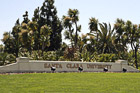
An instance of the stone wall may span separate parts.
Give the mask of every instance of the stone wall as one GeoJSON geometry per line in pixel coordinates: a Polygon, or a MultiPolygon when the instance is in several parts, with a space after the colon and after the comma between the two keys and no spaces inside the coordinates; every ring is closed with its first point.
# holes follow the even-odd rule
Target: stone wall
{"type": "Polygon", "coordinates": [[[55,72],[79,72],[81,68],[81,71],[86,72],[102,72],[106,71],[111,72],[138,72],[140,71],[136,69],[131,66],[128,66],[128,62],[124,60],[119,60],[114,63],[104,62],[80,62],[72,61],[74,62],[68,61],[70,62],[66,61],[43,61],[29,60],[29,58],[18,58],[17,61],[17,63],[12,64],[5,66],[0,67],[0,73],[11,72],[16,72],[14,73],[21,72],[52,72],[52,69],[51,68],[53,67],[55,72]]]}

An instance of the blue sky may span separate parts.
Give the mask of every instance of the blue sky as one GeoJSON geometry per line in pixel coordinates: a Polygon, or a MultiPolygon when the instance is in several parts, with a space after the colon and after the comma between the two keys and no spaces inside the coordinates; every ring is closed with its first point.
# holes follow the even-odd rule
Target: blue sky
{"type": "MultiPolygon", "coordinates": [[[[94,17],[98,19],[100,23],[101,22],[105,22],[113,24],[117,18],[121,18],[125,20],[125,21],[128,20],[132,21],[135,24],[140,24],[140,0],[55,0],[55,5],[57,8],[59,18],[61,19],[63,15],[67,15],[67,12],[69,8],[74,9],[78,9],[80,13],[80,19],[79,24],[83,25],[82,26],[82,32],[80,33],[85,33],[89,32],[88,26],[89,20],[89,18],[94,17]]],[[[31,19],[33,15],[35,8],[39,7],[37,6],[42,6],[42,3],[45,1],[43,0],[1,0],[0,5],[0,39],[2,39],[4,31],[11,31],[13,26],[18,18],[19,18],[21,22],[23,20],[22,16],[27,10],[29,13],[29,18],[31,19]]]]}

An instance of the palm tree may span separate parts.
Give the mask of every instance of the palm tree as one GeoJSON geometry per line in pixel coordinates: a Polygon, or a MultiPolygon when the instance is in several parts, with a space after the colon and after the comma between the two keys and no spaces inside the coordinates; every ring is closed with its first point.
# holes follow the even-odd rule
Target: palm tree
{"type": "MultiPolygon", "coordinates": [[[[98,34],[98,23],[99,25],[98,19],[91,17],[93,18],[88,19],[90,20],[89,25],[90,33],[92,33],[92,32],[97,34],[98,35],[97,32],[98,34]]],[[[99,36],[97,36],[97,37],[98,37],[99,36]]]]}
{"type": "Polygon", "coordinates": [[[101,53],[116,53],[117,51],[115,45],[115,41],[116,37],[115,36],[114,29],[111,29],[111,25],[110,24],[108,25],[105,23],[102,24],[100,23],[99,22],[100,30],[98,30],[98,43],[99,41],[97,48],[98,52],[101,53]]]}
{"type": "Polygon", "coordinates": [[[82,36],[77,39],[79,39],[78,42],[78,49],[80,53],[80,59],[83,59],[81,60],[91,62],[94,57],[95,59],[96,60],[95,56],[94,55],[94,54],[96,50],[96,41],[94,36],[93,35],[85,34],[87,35],[82,35],[82,36]]]}
{"type": "Polygon", "coordinates": [[[67,16],[63,16],[63,24],[66,29],[67,29],[64,33],[65,39],[70,39],[71,45],[73,45],[74,38],[73,33],[74,29],[72,29],[72,19],[71,18],[67,16]]]}
{"type": "MultiPolygon", "coordinates": [[[[134,60],[136,68],[138,69],[138,65],[137,61],[138,63],[137,58],[138,60],[137,56],[138,50],[140,46],[139,43],[140,45],[140,24],[139,26],[137,25],[131,25],[131,29],[128,30],[129,32],[128,31],[129,35],[128,39],[129,37],[129,42],[131,45],[131,47],[133,51],[133,55],[135,58],[135,62],[134,60]]],[[[127,24],[127,26],[128,26],[128,25],[127,24]]],[[[129,27],[130,29],[130,26],[129,27]]],[[[127,28],[126,27],[126,29],[127,29],[127,28]]]]}
{"type": "Polygon", "coordinates": [[[113,35],[114,30],[111,29],[111,25],[109,23],[109,28],[106,23],[102,23],[104,24],[99,24],[100,26],[101,31],[100,29],[99,32],[99,46],[98,50],[102,53],[110,53],[114,52],[115,49],[113,48],[115,48],[113,44],[113,42],[115,38],[114,39],[115,35],[113,35]]]}
{"type": "Polygon", "coordinates": [[[78,32],[82,31],[81,30],[81,25],[78,25],[77,23],[79,20],[79,11],[76,9],[71,10],[73,9],[69,9],[68,14],[68,16],[63,16],[63,23],[65,28],[67,29],[68,27],[68,31],[64,34],[68,37],[68,35],[70,39],[71,37],[71,42],[74,35],[74,37],[73,42],[74,40],[75,47],[77,47],[78,37],[78,32]],[[75,36],[74,33],[73,35],[74,30],[75,27],[75,36]],[[74,24],[75,26],[74,28],[73,26],[74,24]]]}
{"type": "MultiPolygon", "coordinates": [[[[98,30],[99,30],[98,27],[99,23],[98,19],[91,17],[93,18],[88,19],[90,20],[89,25],[90,33],[95,34],[93,35],[97,35],[96,40],[96,41],[98,41],[98,30]]],[[[96,47],[98,44],[98,42],[97,42],[96,43],[96,47]]],[[[92,36],[91,34],[90,36],[92,36]]]]}
{"type": "MultiPolygon", "coordinates": [[[[117,19],[115,25],[114,23],[114,28],[116,32],[116,38],[115,42],[117,46],[118,53],[119,57],[121,52],[126,52],[127,48],[127,44],[128,34],[126,30],[125,32],[125,27],[126,29],[125,25],[126,23],[121,19],[117,19]]],[[[130,23],[131,23],[131,22],[130,21],[130,23]]]]}
{"type": "Polygon", "coordinates": [[[79,11],[76,9],[71,10],[73,9],[69,9],[68,13],[69,17],[73,20],[72,21],[75,25],[76,30],[75,39],[75,47],[77,47],[78,36],[78,32],[80,32],[81,28],[81,24],[79,27],[77,23],[79,20],[79,11]]]}

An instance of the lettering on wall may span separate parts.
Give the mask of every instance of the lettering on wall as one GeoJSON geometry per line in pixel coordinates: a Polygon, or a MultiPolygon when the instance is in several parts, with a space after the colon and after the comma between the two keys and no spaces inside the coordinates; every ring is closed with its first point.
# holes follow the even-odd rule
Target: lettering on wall
{"type": "Polygon", "coordinates": [[[87,64],[87,68],[89,69],[93,68],[91,69],[102,69],[106,68],[111,69],[111,66],[113,65],[107,65],[95,64],[87,64]]]}
{"type": "Polygon", "coordinates": [[[73,63],[69,63],[62,66],[62,64],[58,63],[45,63],[44,66],[44,68],[51,68],[52,67],[61,68],[62,70],[63,66],[65,66],[65,68],[72,69],[76,69],[80,67],[84,68],[85,67],[88,69],[102,69],[106,68],[111,69],[112,65],[102,64],[85,64],[85,66],[82,65],[84,64],[79,64],[75,63],[71,64],[73,63]]]}
{"type": "Polygon", "coordinates": [[[55,64],[51,64],[45,63],[44,66],[44,68],[52,68],[50,67],[62,68],[62,65],[57,63],[55,64]]]}
{"type": "Polygon", "coordinates": [[[70,64],[70,63],[65,66],[68,68],[77,68],[82,67],[83,68],[82,64],[70,64]]]}

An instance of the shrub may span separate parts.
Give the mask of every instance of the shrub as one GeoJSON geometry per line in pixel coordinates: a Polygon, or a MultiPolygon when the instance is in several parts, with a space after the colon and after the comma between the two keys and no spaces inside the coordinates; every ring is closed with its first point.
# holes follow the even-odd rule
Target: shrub
{"type": "Polygon", "coordinates": [[[71,48],[69,47],[66,48],[64,52],[64,57],[66,61],[80,61],[81,60],[80,57],[80,52],[79,52],[77,48],[76,50],[76,48],[72,46],[71,48]]]}
{"type": "Polygon", "coordinates": [[[16,56],[15,56],[12,54],[8,54],[7,58],[5,59],[9,62],[6,64],[15,63],[16,61],[16,56]]]}
{"type": "Polygon", "coordinates": [[[98,56],[98,60],[96,61],[101,62],[115,62],[116,59],[117,61],[118,57],[114,54],[102,54],[98,56]]]}
{"type": "Polygon", "coordinates": [[[53,61],[51,60],[56,61],[57,60],[56,56],[56,52],[54,51],[47,51],[49,52],[44,52],[43,57],[42,56],[43,60],[44,60],[53,61]]]}
{"type": "Polygon", "coordinates": [[[16,62],[16,57],[12,54],[4,53],[0,53],[0,63],[1,67],[3,65],[5,65],[16,62]]]}

